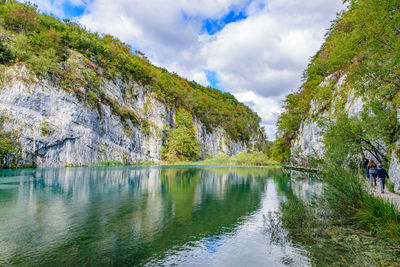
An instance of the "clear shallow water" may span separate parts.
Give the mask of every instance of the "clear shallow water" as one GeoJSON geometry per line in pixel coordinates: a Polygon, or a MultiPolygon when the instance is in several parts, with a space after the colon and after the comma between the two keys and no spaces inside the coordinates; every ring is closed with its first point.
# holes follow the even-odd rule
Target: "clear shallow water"
{"type": "MultiPolygon", "coordinates": [[[[288,188],[278,181],[283,174],[279,169],[240,167],[110,167],[106,168],[68,168],[20,170],[0,170],[0,265],[22,265],[26,266],[49,265],[74,266],[140,265],[147,266],[161,265],[196,266],[302,266],[311,264],[310,256],[305,249],[289,243],[283,245],[272,243],[266,229],[265,216],[278,208],[280,202],[284,201],[288,188]]],[[[296,182],[292,190],[307,198],[315,187],[305,180],[296,182]]]]}

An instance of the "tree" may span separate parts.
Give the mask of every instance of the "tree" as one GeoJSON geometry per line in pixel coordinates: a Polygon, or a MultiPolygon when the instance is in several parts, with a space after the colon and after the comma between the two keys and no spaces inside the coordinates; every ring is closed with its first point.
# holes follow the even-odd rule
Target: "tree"
{"type": "Polygon", "coordinates": [[[182,108],[178,108],[176,116],[176,121],[177,127],[169,132],[169,134],[164,143],[162,154],[163,159],[170,161],[193,160],[198,158],[200,151],[200,147],[196,140],[195,132],[193,126],[193,122],[192,115],[186,110],[182,108]]]}
{"type": "Polygon", "coordinates": [[[13,138],[12,134],[9,132],[0,131],[0,167],[8,167],[6,162],[9,157],[15,155],[18,151],[15,140],[13,138]]]}

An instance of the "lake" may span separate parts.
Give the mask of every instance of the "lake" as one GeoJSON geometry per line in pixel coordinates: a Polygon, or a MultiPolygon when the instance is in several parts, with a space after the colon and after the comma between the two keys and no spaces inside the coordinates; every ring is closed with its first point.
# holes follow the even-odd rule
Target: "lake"
{"type": "Polygon", "coordinates": [[[31,266],[117,266],[283,266],[303,266],[312,265],[312,255],[304,248],[291,242],[273,242],[266,220],[268,213],[277,210],[281,202],[285,200],[289,190],[306,199],[319,187],[306,177],[291,178],[279,169],[250,167],[218,167],[106,167],[0,170],[0,265],[31,266]]]}

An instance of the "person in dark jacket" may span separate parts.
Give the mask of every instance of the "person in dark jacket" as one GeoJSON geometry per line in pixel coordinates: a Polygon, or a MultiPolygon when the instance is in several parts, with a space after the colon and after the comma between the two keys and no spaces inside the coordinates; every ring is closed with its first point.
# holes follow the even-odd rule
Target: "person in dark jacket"
{"type": "Polygon", "coordinates": [[[385,179],[386,177],[389,178],[388,174],[386,170],[382,168],[382,164],[379,164],[379,166],[375,174],[376,176],[379,180],[380,185],[381,193],[384,193],[385,179]]]}

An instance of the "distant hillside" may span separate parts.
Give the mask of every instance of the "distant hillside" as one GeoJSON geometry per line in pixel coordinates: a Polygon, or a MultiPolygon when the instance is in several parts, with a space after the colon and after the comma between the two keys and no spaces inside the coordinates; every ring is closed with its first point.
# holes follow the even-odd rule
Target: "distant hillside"
{"type": "MultiPolygon", "coordinates": [[[[261,150],[265,145],[265,134],[258,115],[243,104],[237,101],[231,94],[203,86],[170,73],[165,69],[156,67],[149,62],[145,55],[138,51],[132,53],[131,47],[112,36],[89,32],[79,25],[68,20],[60,21],[54,17],[38,13],[36,7],[30,4],[21,4],[15,1],[0,1],[0,84],[4,91],[0,97],[5,109],[3,113],[21,105],[21,109],[16,111],[29,113],[20,101],[21,97],[43,101],[36,87],[40,87],[49,97],[57,95],[51,91],[58,91],[59,97],[50,101],[64,101],[67,95],[73,97],[73,102],[81,103],[78,108],[95,112],[100,120],[105,112],[105,108],[110,110],[110,119],[118,118],[125,132],[125,138],[131,139],[133,129],[138,129],[143,135],[154,133],[163,148],[160,153],[164,155],[174,154],[177,147],[185,141],[189,144],[185,149],[191,151],[184,155],[174,155],[180,158],[198,158],[210,153],[226,152],[233,153],[244,150],[261,150]],[[223,143],[221,138],[212,141],[217,142],[212,149],[205,149],[205,143],[209,135],[217,131],[227,138],[223,143]],[[16,93],[19,89],[15,88],[19,82],[24,89],[10,99],[10,94],[16,93]],[[241,144],[239,150],[231,148],[232,143],[241,144]],[[24,93],[28,95],[32,93],[33,97],[29,98],[24,93]],[[156,121],[155,112],[159,117],[156,121]],[[33,93],[30,87],[35,87],[33,93]]],[[[12,128],[13,114],[3,114],[0,121],[12,128]]],[[[44,111],[40,111],[41,120],[54,119],[55,114],[47,110],[49,115],[44,111]]],[[[24,149],[30,151],[29,145],[35,147],[36,138],[31,145],[24,139],[24,149]]],[[[161,158],[158,151],[151,157],[140,157],[144,159],[161,158]]],[[[39,107],[32,104],[28,109],[38,112],[39,107]]],[[[25,122],[27,128],[35,122],[25,122]]],[[[22,133],[27,129],[21,126],[22,133]]],[[[31,154],[32,159],[38,157],[31,154]]],[[[115,139],[114,143],[121,142],[115,139]]]]}

